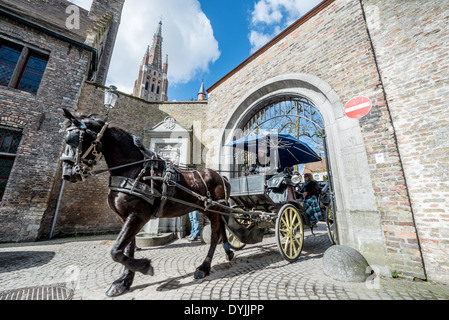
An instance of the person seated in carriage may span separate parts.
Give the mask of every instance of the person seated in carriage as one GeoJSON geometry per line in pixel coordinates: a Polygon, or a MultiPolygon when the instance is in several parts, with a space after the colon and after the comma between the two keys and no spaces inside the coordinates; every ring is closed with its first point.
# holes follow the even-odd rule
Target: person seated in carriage
{"type": "Polygon", "coordinates": [[[322,220],[322,214],[320,208],[318,199],[321,192],[320,184],[316,181],[311,173],[307,173],[303,175],[305,181],[301,188],[299,192],[302,196],[304,201],[304,208],[310,223],[315,224],[322,220]]]}
{"type": "Polygon", "coordinates": [[[270,152],[268,151],[266,147],[259,147],[257,152],[256,163],[251,166],[248,170],[249,174],[260,174],[268,176],[272,176],[278,172],[278,168],[273,162],[270,156],[270,152]]]}

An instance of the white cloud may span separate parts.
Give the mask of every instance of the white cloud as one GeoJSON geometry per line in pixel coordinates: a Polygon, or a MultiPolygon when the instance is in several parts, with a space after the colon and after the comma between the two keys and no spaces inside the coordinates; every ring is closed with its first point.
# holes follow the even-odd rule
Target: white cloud
{"type": "Polygon", "coordinates": [[[282,15],[281,13],[276,6],[271,3],[266,1],[267,0],[262,0],[255,4],[255,6],[254,10],[252,14],[252,23],[257,23],[262,22],[268,24],[274,23],[278,23],[282,19],[282,15]]]}
{"type": "Polygon", "coordinates": [[[209,64],[215,62],[221,55],[218,44],[214,36],[210,21],[202,11],[198,0],[175,0],[169,1],[149,0],[145,1],[137,0],[126,0],[124,8],[121,23],[108,76],[108,84],[114,84],[123,92],[132,93],[134,82],[137,78],[140,65],[147,46],[152,44],[153,36],[156,31],[162,14],[163,52],[163,60],[168,53],[169,59],[168,77],[171,85],[186,83],[200,73],[207,73],[209,64]]]}
{"type": "Polygon", "coordinates": [[[278,34],[284,29],[309,11],[321,2],[323,0],[258,0],[255,4],[254,9],[251,14],[251,19],[250,32],[248,37],[252,47],[252,53],[259,49],[278,34]]]}
{"type": "Polygon", "coordinates": [[[249,37],[250,42],[252,46],[253,50],[252,52],[256,51],[259,47],[260,48],[267,43],[274,37],[271,35],[259,32],[255,30],[251,30],[249,37]]]}

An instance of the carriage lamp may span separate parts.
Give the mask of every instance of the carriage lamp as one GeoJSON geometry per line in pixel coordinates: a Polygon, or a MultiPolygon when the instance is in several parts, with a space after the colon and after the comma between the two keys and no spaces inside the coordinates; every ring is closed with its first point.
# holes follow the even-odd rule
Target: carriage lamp
{"type": "Polygon", "coordinates": [[[118,94],[117,87],[112,85],[111,84],[110,88],[105,90],[105,97],[104,103],[105,107],[109,110],[114,108],[119,96],[118,94]]]}
{"type": "Polygon", "coordinates": [[[291,179],[292,183],[296,184],[300,184],[301,182],[301,176],[299,174],[295,174],[291,179]]]}

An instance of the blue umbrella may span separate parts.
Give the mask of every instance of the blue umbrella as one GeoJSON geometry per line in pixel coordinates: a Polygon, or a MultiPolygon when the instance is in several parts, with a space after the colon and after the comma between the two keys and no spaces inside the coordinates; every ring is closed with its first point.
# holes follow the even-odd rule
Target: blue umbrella
{"type": "Polygon", "coordinates": [[[273,150],[277,155],[278,163],[281,168],[291,167],[300,164],[318,162],[322,160],[320,156],[305,143],[287,134],[265,134],[259,135],[248,136],[232,142],[226,145],[228,146],[256,153],[260,147],[268,149],[266,150],[273,155],[273,150]]]}

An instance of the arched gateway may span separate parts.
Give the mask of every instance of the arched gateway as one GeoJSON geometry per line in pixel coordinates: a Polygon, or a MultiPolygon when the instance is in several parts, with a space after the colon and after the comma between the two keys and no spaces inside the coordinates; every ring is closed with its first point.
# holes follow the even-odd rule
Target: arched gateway
{"type": "MultiPolygon", "coordinates": [[[[388,272],[384,249],[384,240],[381,230],[380,214],[377,208],[370,176],[368,160],[360,127],[359,120],[351,119],[345,116],[342,104],[338,96],[326,82],[314,76],[306,74],[286,74],[269,79],[251,90],[234,105],[222,129],[222,145],[219,154],[220,171],[236,171],[233,149],[225,146],[230,142],[255,130],[254,119],[261,119],[260,123],[268,121],[269,115],[265,119],[261,112],[283,100],[288,103],[300,102],[316,109],[320,116],[314,125],[323,130],[325,159],[332,175],[333,188],[335,195],[334,202],[338,225],[339,242],[357,248],[365,254],[370,263],[378,266],[384,272],[388,272]]],[[[279,113],[273,117],[282,117],[279,113]]],[[[314,121],[309,117],[308,121],[314,121]]]]}

